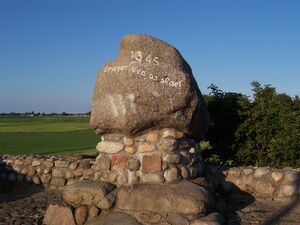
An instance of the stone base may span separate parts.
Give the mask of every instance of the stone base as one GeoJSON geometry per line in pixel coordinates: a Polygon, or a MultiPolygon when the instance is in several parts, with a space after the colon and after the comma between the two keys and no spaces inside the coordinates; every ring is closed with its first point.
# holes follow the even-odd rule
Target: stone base
{"type": "Polygon", "coordinates": [[[132,211],[145,211],[155,213],[175,213],[185,215],[205,215],[214,208],[215,201],[209,191],[198,185],[187,181],[183,181],[175,184],[139,184],[131,186],[124,186],[118,188],[116,196],[116,207],[121,210],[132,211]]]}
{"type": "Polygon", "coordinates": [[[185,179],[192,179],[202,175],[203,169],[203,164],[199,144],[192,139],[187,137],[173,129],[164,129],[149,132],[137,137],[128,137],[122,134],[110,134],[102,136],[102,141],[98,143],[96,148],[100,153],[96,160],[97,166],[103,170],[100,180],[116,184],[117,186],[129,184],[148,183],[170,183],[185,179]]]}
{"type": "Polygon", "coordinates": [[[53,221],[60,221],[60,224],[66,224],[66,220],[71,224],[75,224],[79,225],[86,224],[92,225],[101,224],[128,224],[126,223],[116,223],[123,220],[131,224],[154,225],[161,224],[188,225],[199,218],[205,217],[208,213],[213,212],[215,208],[215,198],[206,188],[188,181],[182,181],[175,184],[137,184],[130,186],[123,186],[116,188],[111,184],[99,181],[94,181],[84,180],[65,187],[63,194],[63,199],[66,205],[50,205],[46,213],[44,221],[45,225],[54,225],[53,221]],[[63,211],[67,213],[68,217],[63,217],[55,218],[56,210],[58,215],[63,211]]]}

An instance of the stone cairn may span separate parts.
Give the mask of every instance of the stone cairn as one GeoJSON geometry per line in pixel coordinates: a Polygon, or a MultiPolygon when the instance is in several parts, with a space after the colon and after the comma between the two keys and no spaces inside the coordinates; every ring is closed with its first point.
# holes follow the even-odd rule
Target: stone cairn
{"type": "Polygon", "coordinates": [[[222,217],[218,213],[205,216],[214,211],[215,200],[208,188],[189,181],[201,176],[203,172],[203,163],[198,142],[202,137],[209,123],[209,116],[201,93],[193,76],[191,68],[176,49],[167,43],[150,36],[133,34],[125,36],[120,45],[120,52],[118,57],[104,65],[98,74],[95,86],[92,107],[91,124],[97,134],[101,135],[101,139],[96,148],[99,152],[96,162],[101,171],[101,181],[83,180],[65,187],[63,197],[67,206],[50,205],[43,220],[46,225],[65,224],[86,224],[90,225],[119,224],[155,224],[159,225],[175,224],[194,225],[207,223],[222,224],[222,217]],[[66,216],[61,216],[63,211],[66,216]]]}
{"type": "Polygon", "coordinates": [[[159,131],[155,130],[136,137],[128,137],[121,134],[110,134],[102,136],[102,141],[98,143],[96,148],[100,153],[96,159],[97,164],[102,166],[103,172],[102,180],[112,183],[118,186],[120,185],[144,183],[169,183],[178,181],[182,179],[191,179],[202,175],[203,169],[203,164],[199,144],[193,139],[184,137],[182,133],[173,129],[167,128],[159,131]]]}
{"type": "Polygon", "coordinates": [[[117,59],[109,62],[101,69],[96,81],[93,99],[91,123],[97,133],[102,135],[102,140],[96,147],[100,153],[97,159],[107,172],[105,173],[108,182],[113,182],[116,177],[116,184],[156,183],[173,182],[183,179],[190,179],[201,175],[203,170],[203,164],[198,143],[208,125],[208,113],[201,93],[194,78],[190,67],[176,49],[165,42],[149,36],[141,35],[128,35],[123,38],[120,47],[120,53],[117,59]]]}

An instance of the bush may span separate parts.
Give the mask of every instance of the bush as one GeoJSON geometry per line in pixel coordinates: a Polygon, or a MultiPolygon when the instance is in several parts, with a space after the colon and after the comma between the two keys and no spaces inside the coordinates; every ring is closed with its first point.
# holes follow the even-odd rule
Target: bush
{"type": "Polygon", "coordinates": [[[205,142],[206,140],[210,143],[203,146],[204,152],[204,157],[209,159],[211,163],[218,164],[228,164],[233,162],[235,151],[233,147],[235,140],[235,133],[237,129],[243,121],[239,113],[241,109],[241,101],[245,98],[241,93],[224,92],[217,87],[218,86],[212,84],[207,88],[210,89],[210,94],[204,96],[206,101],[211,120],[210,128],[207,133],[205,142]]]}
{"type": "Polygon", "coordinates": [[[239,93],[223,92],[216,85],[212,85],[208,88],[212,91],[205,97],[211,118],[211,125],[206,137],[202,145],[204,149],[204,155],[211,163],[224,164],[248,165],[282,167],[287,166],[300,167],[300,102],[299,97],[292,98],[285,94],[278,94],[275,88],[269,85],[262,86],[257,82],[253,82],[252,86],[253,95],[252,99],[239,93]]]}
{"type": "Polygon", "coordinates": [[[275,167],[292,166],[296,167],[300,165],[300,149],[299,110],[297,104],[299,105],[299,99],[297,98],[293,99],[289,96],[285,94],[277,94],[276,89],[267,84],[263,87],[257,82],[252,82],[253,100],[242,101],[241,104],[242,108],[239,115],[244,118],[244,122],[240,125],[235,134],[236,142],[233,147],[237,153],[237,160],[243,164],[250,164],[258,166],[271,166],[275,167]]]}

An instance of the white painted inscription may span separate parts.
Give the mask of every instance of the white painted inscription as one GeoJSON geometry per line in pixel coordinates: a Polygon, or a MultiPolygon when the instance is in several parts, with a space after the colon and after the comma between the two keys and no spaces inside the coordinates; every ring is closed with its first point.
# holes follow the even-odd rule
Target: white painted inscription
{"type": "Polygon", "coordinates": [[[150,64],[154,64],[152,65],[159,66],[160,64],[158,60],[160,59],[157,57],[153,57],[150,53],[146,58],[144,57],[143,59],[143,53],[140,51],[131,51],[131,59],[133,59],[140,63],[144,62],[143,61],[144,58],[146,63],[147,61],[150,64]]]}
{"type": "Polygon", "coordinates": [[[111,73],[117,73],[123,71],[129,71],[138,75],[142,77],[148,78],[149,80],[163,84],[171,87],[180,88],[181,86],[182,80],[179,81],[175,80],[171,80],[171,78],[170,77],[166,75],[162,77],[160,77],[157,75],[149,72],[144,69],[140,68],[142,63],[148,63],[155,66],[159,66],[160,64],[159,58],[155,56],[144,54],[140,51],[131,51],[131,59],[134,60],[127,65],[111,66],[106,66],[104,69],[104,73],[108,74],[111,73]]]}
{"type": "Polygon", "coordinates": [[[136,108],[134,100],[135,100],[134,94],[128,94],[127,97],[130,103],[130,106],[131,112],[136,113],[136,108]]]}
{"type": "Polygon", "coordinates": [[[108,94],[105,96],[109,104],[111,112],[114,117],[122,116],[126,115],[126,114],[128,110],[132,113],[136,113],[136,111],[135,98],[133,94],[128,94],[124,95],[120,94],[114,94],[112,95],[108,94]],[[126,109],[126,105],[129,105],[129,109],[126,109]]]}

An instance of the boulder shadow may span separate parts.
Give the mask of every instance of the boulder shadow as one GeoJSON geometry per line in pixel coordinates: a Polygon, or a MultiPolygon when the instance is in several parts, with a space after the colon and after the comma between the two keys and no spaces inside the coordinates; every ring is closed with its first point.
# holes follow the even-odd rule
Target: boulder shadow
{"type": "Polygon", "coordinates": [[[297,172],[297,178],[295,182],[296,188],[296,195],[292,198],[288,204],[283,207],[278,211],[271,216],[268,220],[262,223],[262,225],[274,225],[279,223],[282,218],[288,215],[291,211],[297,207],[300,207],[300,172],[297,172]]]}
{"type": "MultiPolygon", "coordinates": [[[[240,190],[238,186],[231,182],[227,180],[225,176],[223,175],[223,171],[228,170],[229,167],[221,166],[215,166],[217,169],[213,171],[209,170],[206,173],[205,177],[214,189],[218,196],[220,196],[223,201],[224,199],[226,206],[225,216],[227,223],[225,224],[236,225],[243,224],[242,220],[239,216],[238,211],[241,211],[253,203],[260,198],[247,192],[240,190]]],[[[260,222],[261,225],[271,225],[280,224],[280,221],[296,208],[296,207],[300,209],[300,172],[297,172],[297,177],[294,184],[295,184],[296,192],[294,197],[290,199],[281,199],[287,202],[286,204],[278,210],[274,212],[265,220],[260,222]]],[[[267,197],[266,200],[280,201],[280,198],[274,200],[274,197],[267,197]]]]}
{"type": "Polygon", "coordinates": [[[228,181],[223,173],[229,167],[221,166],[213,166],[217,169],[212,172],[210,169],[205,172],[205,178],[213,189],[215,191],[217,211],[221,213],[224,217],[226,221],[225,225],[226,224],[235,225],[240,225],[242,221],[237,212],[245,208],[255,202],[255,197],[251,194],[245,191],[240,190],[240,188],[232,182],[228,181]],[[226,203],[224,208],[222,205],[222,202],[226,203]],[[218,204],[221,203],[220,210],[218,204]]]}
{"type": "Polygon", "coordinates": [[[19,173],[11,168],[11,166],[7,165],[4,161],[0,160],[0,204],[15,201],[21,199],[27,198],[36,193],[43,192],[41,191],[45,190],[44,186],[42,185],[35,184],[30,181],[26,180],[26,176],[19,173]]]}

